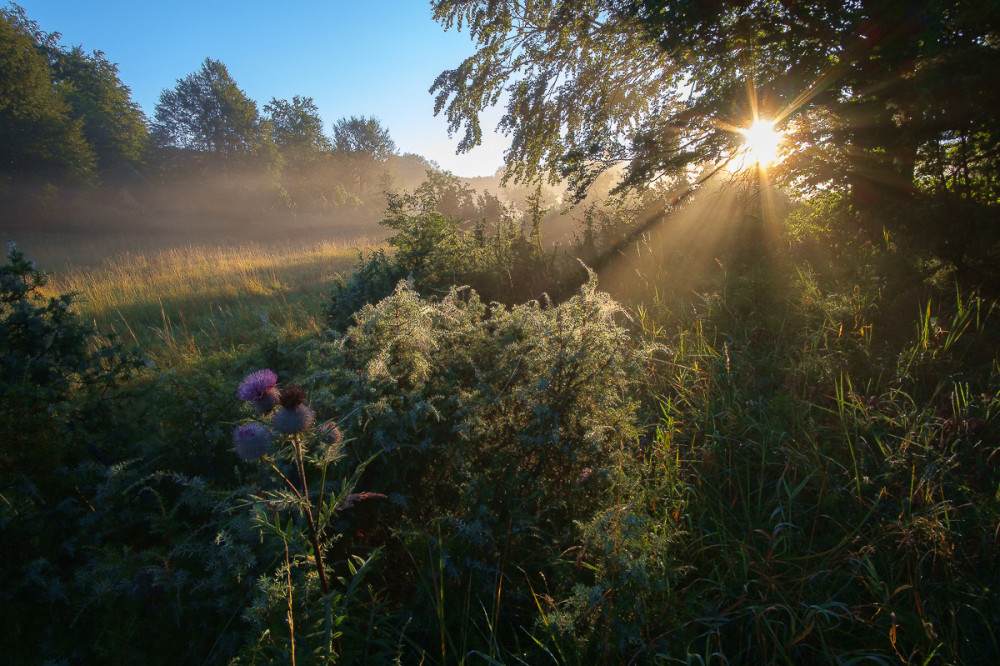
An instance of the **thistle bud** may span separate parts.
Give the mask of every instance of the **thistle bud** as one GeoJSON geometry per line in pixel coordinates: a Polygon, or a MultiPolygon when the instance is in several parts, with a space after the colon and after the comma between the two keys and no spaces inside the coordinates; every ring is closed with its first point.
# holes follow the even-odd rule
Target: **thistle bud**
{"type": "Polygon", "coordinates": [[[305,391],[297,386],[291,385],[286,387],[281,391],[280,400],[280,404],[287,409],[294,409],[304,403],[305,399],[305,391]]]}
{"type": "Polygon", "coordinates": [[[268,453],[273,445],[272,433],[262,424],[255,422],[237,426],[233,431],[232,437],[235,451],[243,460],[250,461],[256,460],[268,453]]]}
{"type": "Polygon", "coordinates": [[[272,417],[272,425],[277,431],[287,435],[293,435],[308,429],[312,427],[315,421],[315,415],[312,409],[303,404],[299,404],[292,408],[285,407],[284,405],[277,410],[272,417]]]}
{"type": "Polygon", "coordinates": [[[321,436],[320,441],[328,446],[335,447],[340,445],[343,441],[343,435],[335,421],[331,420],[318,426],[318,430],[321,436]]]}

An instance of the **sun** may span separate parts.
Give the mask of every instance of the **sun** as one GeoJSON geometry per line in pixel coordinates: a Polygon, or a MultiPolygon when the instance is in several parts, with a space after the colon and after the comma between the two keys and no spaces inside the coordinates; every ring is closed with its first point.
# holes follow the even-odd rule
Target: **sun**
{"type": "Polygon", "coordinates": [[[744,137],[748,157],[758,165],[765,168],[775,161],[782,134],[774,129],[774,122],[758,118],[750,127],[742,129],[739,131],[744,137]]]}

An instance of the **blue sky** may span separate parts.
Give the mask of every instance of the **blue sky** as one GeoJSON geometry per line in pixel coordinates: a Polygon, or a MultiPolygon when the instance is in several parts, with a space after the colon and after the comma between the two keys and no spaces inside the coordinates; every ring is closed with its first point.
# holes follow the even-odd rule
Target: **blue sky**
{"type": "Polygon", "coordinates": [[[437,73],[456,66],[475,49],[466,32],[446,31],[433,20],[427,0],[306,0],[289,2],[186,0],[158,3],[129,0],[21,0],[17,2],[44,31],[61,33],[64,46],[81,45],[88,51],[102,50],[110,61],[118,63],[120,79],[131,88],[133,98],[150,117],[162,91],[199,68],[206,56],[224,62],[242,89],[262,108],[271,98],[288,99],[297,94],[314,98],[329,134],[333,121],[350,115],[376,115],[388,129],[402,152],[418,153],[460,176],[490,175],[500,166],[507,139],[492,132],[498,113],[486,115],[483,146],[463,156],[454,155],[458,137],[449,140],[444,118],[433,116],[433,97],[427,92],[437,73]]]}

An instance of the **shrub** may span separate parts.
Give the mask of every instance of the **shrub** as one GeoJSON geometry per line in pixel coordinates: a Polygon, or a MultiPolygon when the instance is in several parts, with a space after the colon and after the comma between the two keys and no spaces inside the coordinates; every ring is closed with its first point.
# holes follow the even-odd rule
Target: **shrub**
{"type": "Polygon", "coordinates": [[[333,340],[311,383],[325,390],[357,438],[351,450],[359,461],[381,453],[365,474],[366,483],[389,495],[380,522],[399,531],[408,554],[396,551],[393,562],[411,573],[399,577],[412,583],[399,594],[416,595],[416,607],[434,603],[430,588],[416,583],[446,577],[451,585],[469,585],[475,595],[495,587],[498,576],[513,576],[514,582],[505,584],[504,597],[530,614],[530,595],[517,566],[534,574],[550,570],[561,552],[577,543],[577,523],[597,509],[623,451],[636,438],[635,403],[627,396],[649,351],[635,345],[619,322],[621,307],[597,290],[594,275],[576,296],[557,306],[537,301],[509,308],[496,303],[486,307],[475,292],[454,287],[441,301],[421,297],[410,282],[401,282],[390,297],[362,309],[346,334],[333,340]]]}
{"type": "Polygon", "coordinates": [[[488,206],[485,200],[479,209],[484,215],[479,219],[466,219],[438,210],[438,198],[433,192],[421,191],[415,194],[389,195],[386,215],[381,224],[395,232],[388,242],[395,250],[391,255],[379,250],[366,259],[361,258],[350,277],[338,277],[331,292],[331,303],[327,310],[327,322],[333,330],[344,331],[353,314],[367,303],[374,303],[390,294],[400,279],[410,278],[415,290],[422,294],[444,294],[453,285],[470,285],[486,299],[512,304],[540,297],[544,291],[558,299],[569,293],[570,285],[579,285],[584,274],[576,263],[565,262],[569,255],[543,251],[537,238],[533,243],[511,212],[498,203],[488,206]]]}
{"type": "Polygon", "coordinates": [[[351,324],[354,314],[367,304],[376,303],[391,294],[397,283],[406,276],[405,268],[380,248],[367,257],[360,255],[351,272],[348,276],[338,274],[335,278],[330,293],[330,301],[325,312],[327,324],[332,330],[342,332],[351,324]]]}
{"type": "Polygon", "coordinates": [[[81,544],[87,541],[75,530],[85,511],[84,489],[100,475],[93,470],[93,461],[109,462],[134,432],[118,401],[120,384],[144,363],[138,352],[100,337],[73,312],[74,294],[46,297],[42,292],[48,278],[11,244],[6,264],[0,267],[0,486],[3,490],[0,505],[0,558],[12,584],[0,590],[0,618],[13,644],[0,643],[0,649],[9,656],[20,654],[22,649],[58,640],[47,624],[36,619],[60,613],[70,592],[73,568],[81,544]],[[16,609],[17,618],[8,618],[8,609],[16,609]]]}
{"type": "Polygon", "coordinates": [[[7,263],[0,267],[0,432],[6,432],[4,446],[0,454],[5,474],[24,474],[37,480],[71,459],[68,455],[73,451],[78,461],[81,448],[87,448],[89,454],[101,457],[100,444],[117,444],[115,429],[110,427],[114,406],[108,398],[133,372],[144,365],[144,360],[138,351],[100,336],[73,311],[75,295],[71,293],[50,297],[42,294],[48,278],[12,244],[9,249],[7,263]]]}

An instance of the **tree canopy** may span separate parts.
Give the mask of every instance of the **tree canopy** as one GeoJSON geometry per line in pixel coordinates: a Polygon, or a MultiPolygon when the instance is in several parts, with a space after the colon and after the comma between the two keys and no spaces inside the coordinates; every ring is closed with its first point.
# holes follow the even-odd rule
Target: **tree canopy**
{"type": "Polygon", "coordinates": [[[117,66],[107,60],[102,52],[87,53],[79,46],[67,49],[60,45],[58,33],[45,33],[16,5],[0,10],[0,151],[4,171],[21,176],[89,180],[96,172],[105,175],[139,163],[144,159],[148,142],[145,117],[131,97],[130,89],[119,79],[117,66]]]}
{"type": "MultiPolygon", "coordinates": [[[[629,20],[609,17],[607,2],[600,0],[569,0],[554,3],[478,2],[460,0],[434,2],[435,17],[449,28],[467,29],[480,48],[456,68],[441,73],[430,90],[436,94],[435,112],[444,112],[452,132],[463,131],[458,150],[467,151],[479,144],[483,135],[478,113],[506,98],[506,109],[498,128],[511,136],[512,144],[507,154],[508,174],[527,181],[543,170],[555,176],[563,172],[582,188],[600,171],[622,160],[630,160],[642,147],[641,136],[662,118],[682,111],[680,86],[683,76],[682,68],[629,20]]],[[[659,151],[671,147],[664,136],[659,151]]],[[[633,170],[643,170],[636,161],[633,170]]]]}
{"type": "Polygon", "coordinates": [[[73,115],[69,98],[73,90],[70,84],[54,82],[45,51],[54,47],[58,36],[42,33],[34,22],[28,20],[20,8],[14,6],[0,10],[0,174],[9,178],[28,175],[45,178],[53,176],[86,179],[91,175],[95,159],[94,151],[85,138],[83,120],[73,115]]]}
{"type": "Polygon", "coordinates": [[[292,159],[308,159],[331,149],[331,142],[323,131],[323,123],[313,98],[296,96],[291,100],[281,100],[274,98],[263,109],[268,118],[273,141],[283,151],[291,154],[292,159]]]}
{"type": "Polygon", "coordinates": [[[513,139],[506,157],[510,174],[520,180],[567,177],[580,197],[600,174],[614,165],[626,164],[619,191],[641,188],[666,177],[683,176],[692,164],[727,164],[744,150],[743,131],[762,118],[783,132],[782,161],[766,170],[770,181],[798,186],[802,193],[842,189],[876,234],[884,225],[902,233],[906,241],[950,261],[962,271],[974,264],[985,267],[1000,256],[1000,91],[994,76],[1000,65],[1000,4],[985,0],[711,0],[561,0],[539,3],[504,0],[435,0],[434,15],[446,28],[467,29],[479,48],[456,68],[441,73],[430,89],[452,132],[463,132],[459,150],[469,150],[481,141],[480,113],[493,104],[507,104],[498,127],[513,139]]]}
{"type": "Polygon", "coordinates": [[[997,158],[1000,139],[1000,89],[991,83],[1000,58],[1000,6],[993,2],[950,0],[767,1],[763,0],[572,0],[525,4],[517,1],[439,0],[434,3],[435,17],[447,27],[467,29],[479,46],[476,53],[435,80],[436,111],[445,113],[452,131],[464,131],[460,150],[472,149],[481,139],[479,112],[504,98],[507,108],[499,127],[514,139],[507,157],[516,176],[532,177],[540,170],[569,176],[584,186],[609,165],[627,161],[625,187],[640,186],[693,163],[724,160],[740,148],[740,132],[758,116],[773,120],[788,133],[789,160],[774,176],[805,183],[850,185],[861,203],[880,192],[907,194],[918,183],[917,175],[933,172],[946,188],[949,175],[997,158]],[[952,163],[918,171],[919,158],[952,163]],[[979,149],[962,152],[955,147],[972,143],[979,149]]]}
{"type": "Polygon", "coordinates": [[[336,150],[355,155],[366,155],[378,162],[383,162],[398,151],[388,131],[376,117],[352,116],[348,118],[342,118],[333,125],[334,139],[334,146],[336,150]]]}
{"type": "Polygon", "coordinates": [[[375,172],[380,168],[384,168],[389,158],[397,153],[397,148],[388,131],[376,117],[352,116],[339,119],[333,126],[335,150],[349,162],[357,180],[360,192],[364,194],[368,188],[375,172]]]}
{"type": "Polygon", "coordinates": [[[59,84],[65,85],[67,99],[73,116],[82,119],[84,136],[96,153],[99,169],[104,172],[116,171],[127,165],[142,162],[148,149],[148,133],[145,116],[136,102],[132,101],[130,89],[118,77],[118,67],[107,60],[102,51],[87,54],[80,46],[68,50],[56,49],[51,52],[51,66],[54,79],[59,84]]]}
{"type": "Polygon", "coordinates": [[[158,144],[230,156],[243,156],[255,154],[261,146],[263,137],[256,103],[241,90],[223,62],[206,58],[199,71],[179,80],[173,89],[163,91],[156,107],[153,133],[158,144]]]}

